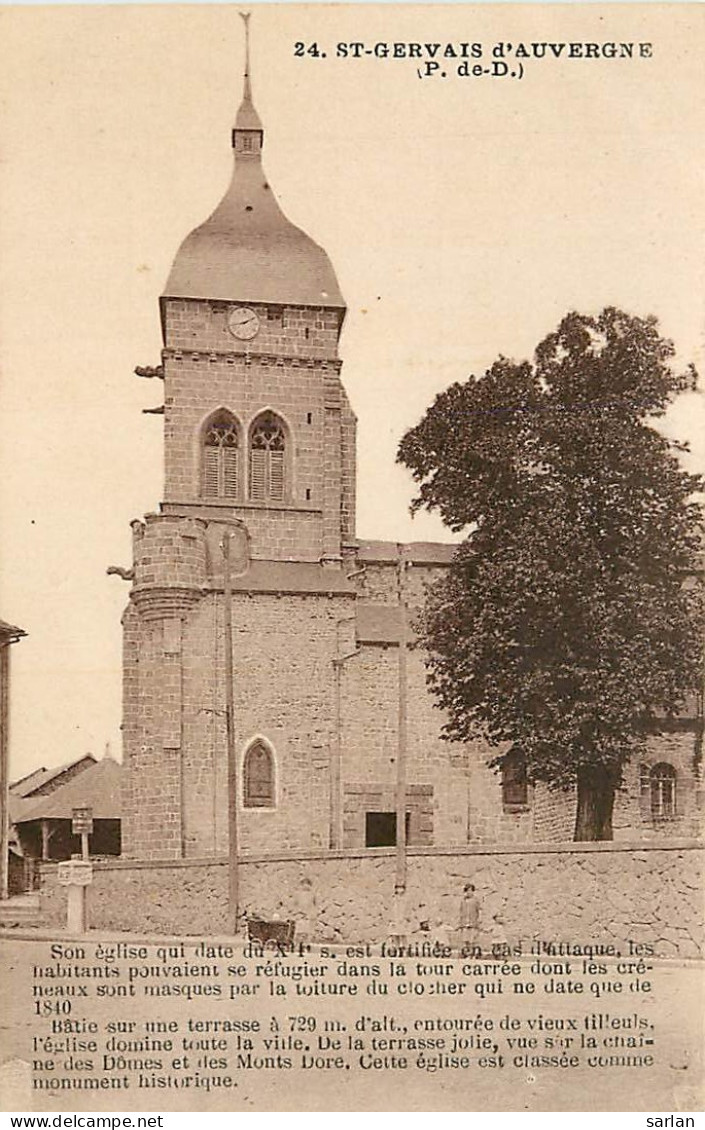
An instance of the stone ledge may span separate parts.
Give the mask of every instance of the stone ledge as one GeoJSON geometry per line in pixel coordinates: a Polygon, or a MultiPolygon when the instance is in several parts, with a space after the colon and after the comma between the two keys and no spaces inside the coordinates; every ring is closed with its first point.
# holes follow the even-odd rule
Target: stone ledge
{"type": "MultiPolygon", "coordinates": [[[[408,849],[408,858],[439,857],[464,857],[487,856],[568,855],[602,853],[640,853],[658,851],[705,851],[705,842],[691,839],[678,839],[661,843],[601,842],[569,842],[524,845],[520,847],[509,845],[475,845],[451,847],[414,847],[408,849]]],[[[359,859],[377,860],[395,858],[395,848],[349,849],[272,852],[268,854],[244,853],[240,856],[240,864],[245,865],[285,862],[332,861],[359,859]]],[[[216,867],[225,867],[229,864],[226,856],[152,860],[105,859],[94,862],[95,869],[100,871],[119,870],[174,869],[216,867]]],[[[45,861],[41,869],[56,867],[56,863],[45,861]]]]}
{"type": "Polygon", "coordinates": [[[221,521],[221,513],[231,520],[238,517],[232,513],[236,510],[244,510],[268,514],[272,512],[295,515],[304,514],[322,515],[324,505],[305,504],[291,501],[257,500],[236,497],[226,502],[218,501],[211,502],[198,498],[191,501],[165,500],[162,504],[162,513],[157,515],[146,515],[146,517],[195,517],[207,521],[211,519],[221,521]]]}

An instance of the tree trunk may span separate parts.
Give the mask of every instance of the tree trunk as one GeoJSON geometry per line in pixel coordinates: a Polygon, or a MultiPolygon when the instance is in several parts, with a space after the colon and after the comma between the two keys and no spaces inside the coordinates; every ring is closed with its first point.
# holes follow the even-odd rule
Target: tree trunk
{"type": "Polygon", "coordinates": [[[613,776],[607,769],[596,767],[584,767],[578,771],[578,791],[576,821],[574,837],[575,841],[613,840],[612,818],[615,795],[615,785],[613,776]]]}

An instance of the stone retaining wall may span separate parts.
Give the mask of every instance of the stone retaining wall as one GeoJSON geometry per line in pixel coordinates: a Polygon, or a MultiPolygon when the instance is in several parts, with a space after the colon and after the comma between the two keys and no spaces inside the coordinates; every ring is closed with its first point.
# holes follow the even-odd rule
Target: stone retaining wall
{"type": "MultiPolygon", "coordinates": [[[[697,957],[705,952],[703,921],[703,845],[689,841],[673,841],[666,845],[629,845],[618,843],[539,845],[517,849],[416,849],[409,852],[407,910],[411,934],[427,919],[432,937],[457,924],[462,885],[471,878],[476,887],[481,909],[481,940],[485,943],[535,938],[568,942],[650,942],[661,956],[697,957]]],[[[394,849],[325,853],[284,853],[243,857],[240,866],[241,905],[257,915],[300,917],[301,878],[310,876],[315,894],[316,940],[378,941],[388,936],[395,868],[394,849]]],[[[94,882],[89,891],[88,915],[90,928],[162,934],[226,934],[228,871],[226,860],[191,860],[156,862],[107,860],[96,863],[94,882]]],[[[42,907],[45,918],[57,924],[65,921],[65,889],[57,887],[55,866],[43,865],[42,907]]]]}

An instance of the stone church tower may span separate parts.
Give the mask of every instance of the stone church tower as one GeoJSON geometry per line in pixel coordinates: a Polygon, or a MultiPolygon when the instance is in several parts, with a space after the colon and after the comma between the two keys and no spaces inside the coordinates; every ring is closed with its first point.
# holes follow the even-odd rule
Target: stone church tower
{"type": "MultiPolygon", "coordinates": [[[[395,842],[395,787],[398,747],[400,588],[410,609],[422,606],[425,586],[449,565],[453,545],[362,541],[355,536],[355,419],[341,381],[338,345],[346,307],[326,252],[284,216],[262,168],[264,130],[253,104],[246,67],[243,98],[232,133],[232,182],[212,215],[183,240],[161,299],[163,350],[165,485],[160,511],[133,523],[133,584],[124,618],[123,735],[124,739],[123,856],[148,860],[203,859],[226,854],[228,812],[223,539],[231,543],[233,684],[240,840],[243,851],[309,853],[389,847],[395,842]]],[[[571,839],[574,802],[528,785],[520,751],[513,751],[501,779],[485,766],[490,752],[479,743],[456,746],[441,740],[442,717],[427,692],[423,654],[412,646],[408,654],[406,731],[407,837],[411,849],[571,839]]],[[[684,835],[696,827],[695,791],[675,784],[692,780],[692,731],[662,737],[617,806],[615,835],[684,835]]]]}
{"type": "Polygon", "coordinates": [[[231,185],[210,218],[187,237],[177,254],[161,301],[164,338],[165,416],[165,499],[169,512],[241,519],[248,527],[253,558],[305,562],[340,568],[342,544],[354,535],[354,419],[339,378],[338,341],[346,309],[332,266],[324,251],[284,216],[267,181],[262,162],[264,130],[252,102],[248,75],[232,135],[234,163],[231,185]]]}
{"type": "Polygon", "coordinates": [[[320,651],[335,651],[345,604],[354,595],[341,570],[344,553],[354,538],[355,480],[355,419],[340,379],[338,343],[346,309],[331,263],[323,250],[282,213],[262,167],[264,129],[253,104],[247,67],[243,98],[232,133],[233,171],[230,186],[212,215],[185,239],[177,254],[162,297],[165,470],[164,501],[159,512],[134,523],[134,586],[124,620],[124,735],[128,779],[123,847],[130,856],[165,857],[208,853],[224,846],[222,540],[226,530],[233,536],[237,705],[238,732],[255,737],[242,765],[255,807],[274,815],[261,839],[271,842],[290,794],[277,780],[284,745],[291,778],[289,788],[307,793],[299,823],[306,823],[312,805],[328,807],[327,787],[310,780],[310,763],[328,743],[326,710],[313,690],[320,681],[320,651]],[[291,710],[300,710],[319,731],[300,749],[290,722],[291,710]],[[339,595],[343,612],[320,609],[339,595]]]}

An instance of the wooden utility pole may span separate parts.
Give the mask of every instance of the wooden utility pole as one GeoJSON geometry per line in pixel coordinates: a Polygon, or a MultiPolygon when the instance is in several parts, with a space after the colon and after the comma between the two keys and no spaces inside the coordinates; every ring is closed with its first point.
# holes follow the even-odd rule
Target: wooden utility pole
{"type": "Polygon", "coordinates": [[[341,695],[342,669],[343,659],[337,654],[333,660],[334,700],[333,730],[330,769],[330,812],[329,847],[334,850],[341,847],[341,765],[342,745],[341,728],[342,724],[341,695]]]}
{"type": "Polygon", "coordinates": [[[403,547],[399,545],[398,576],[399,633],[398,656],[398,676],[399,684],[398,707],[398,732],[396,794],[396,854],[395,893],[402,893],[406,890],[407,870],[406,802],[407,714],[407,611],[405,587],[405,577],[408,564],[403,555],[403,547]]]}
{"type": "Polygon", "coordinates": [[[224,622],[225,694],[228,800],[228,872],[229,884],[228,923],[231,934],[237,934],[239,925],[239,864],[238,841],[238,789],[234,726],[234,675],[232,629],[232,596],[230,550],[231,532],[226,530],[222,544],[224,567],[224,622]]]}
{"type": "Polygon", "coordinates": [[[8,739],[9,723],[9,688],[10,642],[3,641],[0,645],[0,821],[0,899],[7,900],[9,893],[9,743],[8,739]]]}
{"type": "Polygon", "coordinates": [[[0,621],[0,899],[5,900],[9,894],[9,830],[10,826],[9,807],[9,735],[10,714],[9,695],[10,673],[10,646],[27,634],[21,629],[0,621]]]}
{"type": "MultiPolygon", "coordinates": [[[[361,653],[359,647],[347,654],[342,654],[341,628],[344,624],[356,620],[355,616],[341,618],[336,625],[336,654],[332,661],[334,685],[333,728],[331,748],[330,775],[330,814],[329,845],[330,849],[338,849],[343,847],[342,820],[342,797],[341,792],[342,770],[342,677],[344,664],[361,653]]],[[[364,568],[348,575],[348,579],[365,573],[364,568]]]]}

